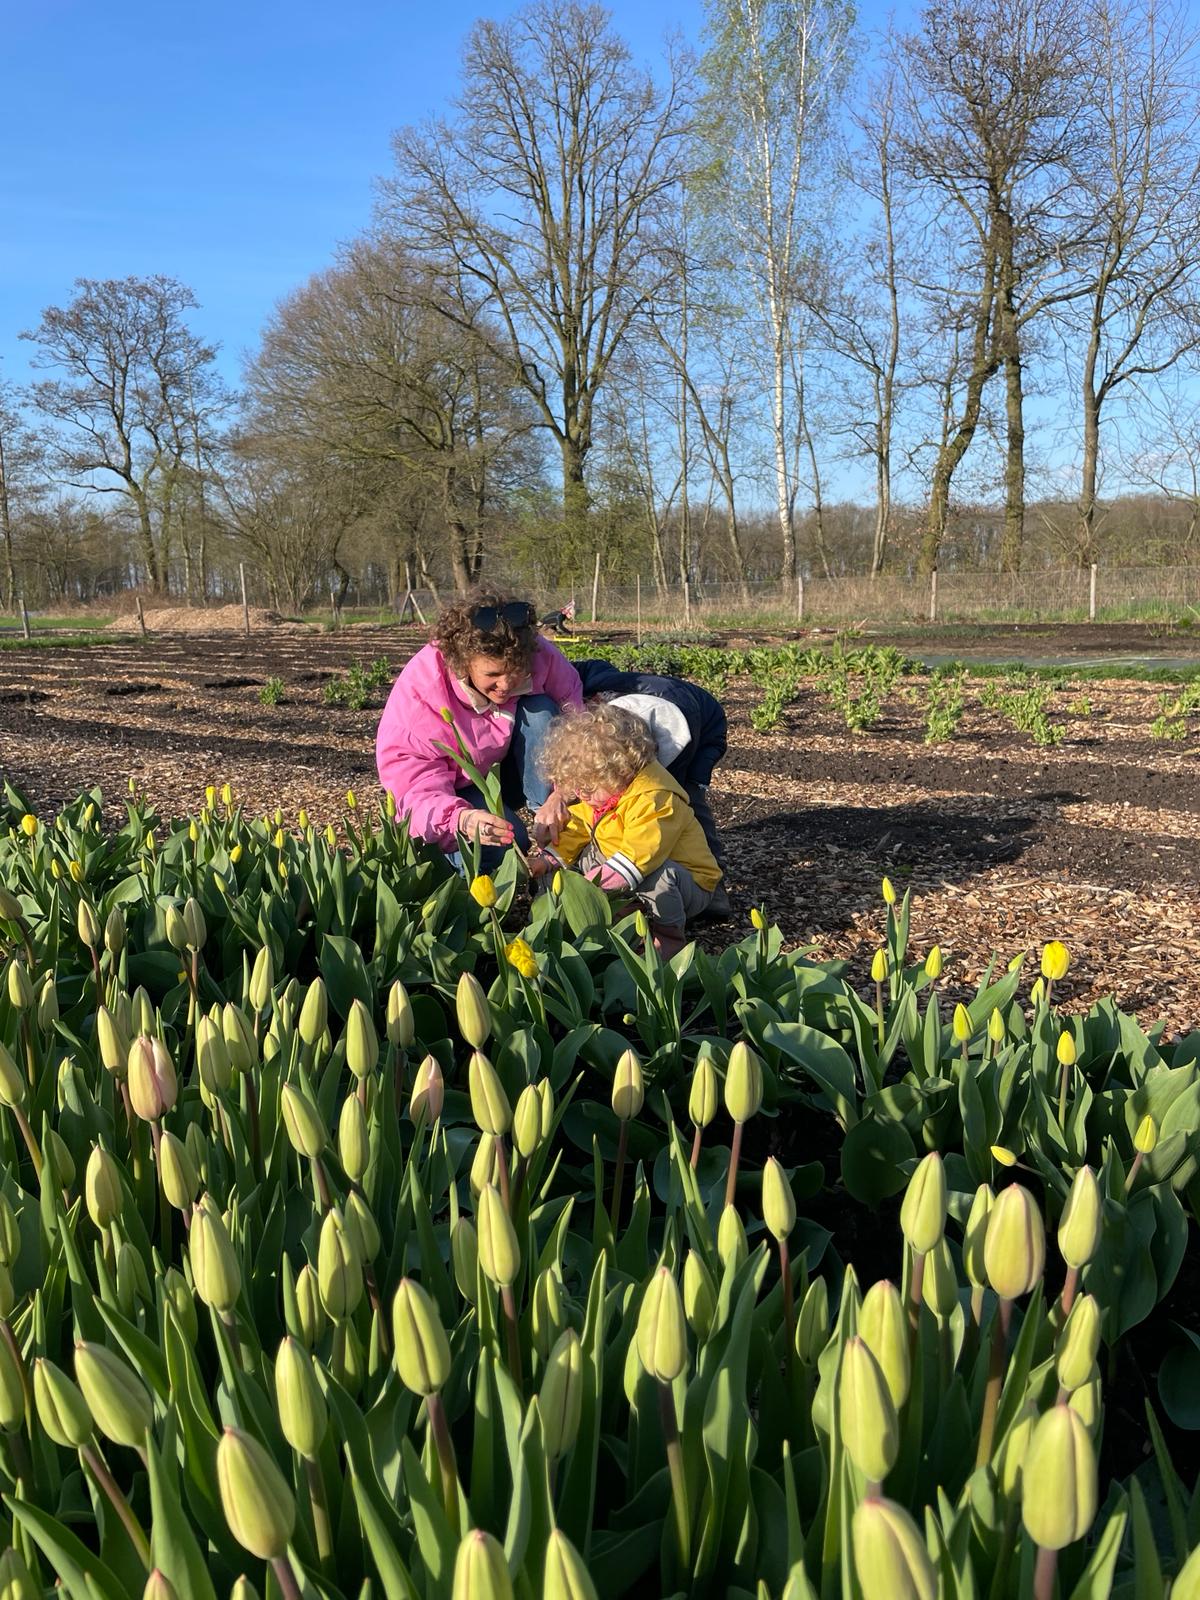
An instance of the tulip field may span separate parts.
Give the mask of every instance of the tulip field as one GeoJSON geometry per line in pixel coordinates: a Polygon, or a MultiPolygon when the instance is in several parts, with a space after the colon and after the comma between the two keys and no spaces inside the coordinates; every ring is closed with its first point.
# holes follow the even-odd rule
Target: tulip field
{"type": "Polygon", "coordinates": [[[1186,1343],[1149,1374],[1132,1354],[1145,1327],[1191,1315],[1177,1300],[1199,1193],[1200,1034],[1147,1033],[1112,1001],[1064,1008],[1074,958],[1068,930],[1024,959],[998,960],[951,1000],[940,943],[913,939],[914,899],[885,878],[875,888],[880,936],[866,975],[791,948],[757,905],[721,948],[690,947],[664,965],[639,920],[572,873],[531,901],[512,856],[494,878],[455,876],[384,808],[351,794],[335,820],[244,807],[235,788],[211,784],[190,817],[160,817],[142,790],[38,813],[10,783],[0,818],[0,1596],[95,1600],[293,1596],[403,1600],[687,1596],[760,1600],[997,1600],[1200,1595],[1200,1490],[1176,1449],[1193,1391],[1186,1343]],[[874,1238],[869,1258],[847,1255],[842,1218],[874,1238]]]}

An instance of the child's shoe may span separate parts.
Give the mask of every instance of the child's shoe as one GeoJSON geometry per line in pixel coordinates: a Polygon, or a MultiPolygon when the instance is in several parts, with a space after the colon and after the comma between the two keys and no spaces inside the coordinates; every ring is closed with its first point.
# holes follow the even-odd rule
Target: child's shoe
{"type": "Polygon", "coordinates": [[[687,941],[685,928],[681,926],[651,923],[651,934],[654,947],[664,960],[670,960],[683,949],[687,941]]]}

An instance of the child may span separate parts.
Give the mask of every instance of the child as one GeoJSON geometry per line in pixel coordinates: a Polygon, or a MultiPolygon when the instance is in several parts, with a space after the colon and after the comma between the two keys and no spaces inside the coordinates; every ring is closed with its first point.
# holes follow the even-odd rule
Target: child
{"type": "MultiPolygon", "coordinates": [[[[725,862],[721,840],[707,799],[714,767],[727,749],[727,722],[724,708],[711,693],[684,679],[656,674],[621,671],[604,660],[590,659],[576,662],[586,702],[606,701],[633,712],[649,725],[657,747],[659,761],[682,786],[723,875],[725,862]]],[[[724,882],[720,883],[708,911],[711,916],[729,915],[730,907],[724,882]]]]}
{"type": "MultiPolygon", "coordinates": [[[[656,759],[655,743],[647,724],[634,714],[611,704],[602,704],[557,721],[547,730],[540,756],[543,774],[561,792],[579,796],[556,843],[534,859],[535,872],[574,865],[606,889],[630,891],[646,908],[658,948],[668,957],[683,947],[687,921],[706,912],[723,876],[681,785],[656,759]]],[[[537,830],[544,845],[548,830],[537,830]]]]}

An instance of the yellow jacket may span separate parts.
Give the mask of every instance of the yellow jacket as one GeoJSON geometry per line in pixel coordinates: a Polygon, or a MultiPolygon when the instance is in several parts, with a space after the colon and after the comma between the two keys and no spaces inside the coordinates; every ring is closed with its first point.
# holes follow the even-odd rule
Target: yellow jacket
{"type": "Polygon", "coordinates": [[[688,869],[701,889],[712,890],[722,875],[687,799],[686,790],[657,762],[651,762],[634,778],[612,809],[603,811],[597,820],[593,807],[581,801],[570,807],[571,818],[551,852],[568,867],[593,843],[605,859],[605,865],[632,890],[669,859],[688,869]]]}

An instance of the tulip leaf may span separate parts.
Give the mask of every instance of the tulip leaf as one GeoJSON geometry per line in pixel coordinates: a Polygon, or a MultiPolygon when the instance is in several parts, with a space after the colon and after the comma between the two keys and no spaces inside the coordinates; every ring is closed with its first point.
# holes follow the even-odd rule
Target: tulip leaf
{"type": "Polygon", "coordinates": [[[65,1526],[36,1505],[6,1494],[3,1499],[13,1515],[49,1560],[54,1573],[74,1600],[89,1600],[89,1586],[105,1600],[127,1600],[128,1590],[119,1578],[65,1526]]]}
{"type": "Polygon", "coordinates": [[[147,1440],[147,1457],[151,1502],[151,1550],[154,1563],[172,1583],[180,1595],[187,1594],[194,1600],[216,1600],[216,1594],[209,1572],[208,1564],[185,1515],[178,1491],[173,1458],[175,1446],[175,1419],[170,1415],[163,1439],[163,1454],[159,1452],[152,1437],[147,1440]]]}
{"type": "Polygon", "coordinates": [[[402,1440],[403,1482],[421,1557],[434,1592],[440,1592],[448,1584],[454,1564],[457,1542],[448,1524],[444,1510],[425,1473],[422,1463],[409,1438],[402,1440]]]}
{"type": "Polygon", "coordinates": [[[858,1121],[856,1073],[849,1056],[837,1041],[803,1023],[774,1021],[767,1024],[763,1033],[764,1041],[795,1062],[820,1085],[844,1129],[849,1130],[858,1121]]]}
{"type": "Polygon", "coordinates": [[[348,1017],[353,1001],[358,998],[370,1013],[374,1007],[374,992],[359,948],[352,938],[326,933],[322,939],[319,967],[327,988],[330,1006],[343,1019],[348,1017]]]}
{"type": "Polygon", "coordinates": [[[399,1526],[398,1520],[390,1507],[386,1507],[373,1489],[351,1468],[349,1475],[360,1520],[385,1600],[419,1600],[419,1593],[400,1555],[396,1542],[399,1526]]]}
{"type": "Polygon", "coordinates": [[[840,1161],[842,1179],[848,1192],[859,1202],[874,1208],[883,1200],[901,1191],[908,1180],[903,1164],[913,1160],[915,1155],[913,1143],[902,1123],[866,1116],[849,1129],[842,1145],[840,1161]]]}
{"type": "Polygon", "coordinates": [[[1117,1507],[1109,1517],[1095,1545],[1087,1566],[1070,1595],[1070,1600],[1109,1600],[1112,1590],[1128,1518],[1123,1495],[1117,1507]]]}
{"type": "Polygon", "coordinates": [[[1186,1342],[1177,1342],[1168,1350],[1161,1363],[1158,1374],[1158,1391],[1163,1407],[1172,1423],[1185,1430],[1200,1431],[1200,1336],[1182,1325],[1179,1330],[1185,1337],[1186,1342]]]}
{"type": "Polygon", "coordinates": [[[146,1378],[160,1400],[165,1403],[170,1399],[170,1383],[166,1359],[159,1347],[116,1309],[100,1301],[98,1307],[100,1314],[127,1355],[132,1366],[146,1378]]]}

